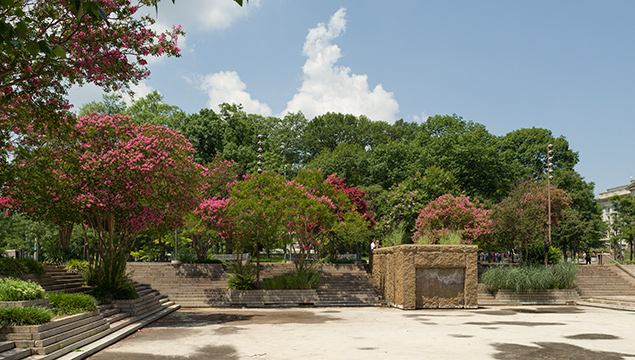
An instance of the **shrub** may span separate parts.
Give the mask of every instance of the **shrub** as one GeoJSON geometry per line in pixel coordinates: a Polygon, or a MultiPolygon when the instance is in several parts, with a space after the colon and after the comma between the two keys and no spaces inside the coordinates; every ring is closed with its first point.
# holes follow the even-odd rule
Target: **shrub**
{"type": "Polygon", "coordinates": [[[313,269],[304,269],[272,278],[263,279],[263,289],[314,289],[318,287],[320,280],[320,275],[318,271],[313,269]]]}
{"type": "Polygon", "coordinates": [[[0,301],[22,301],[26,300],[43,299],[45,291],[39,284],[31,281],[25,281],[13,278],[4,278],[0,280],[0,301]]]}
{"type": "Polygon", "coordinates": [[[11,326],[34,325],[44,324],[49,322],[54,316],[53,312],[49,309],[37,306],[17,307],[6,306],[4,307],[0,307],[0,326],[11,326]]]}
{"type": "Polygon", "coordinates": [[[118,285],[102,284],[97,285],[93,290],[93,296],[101,302],[104,303],[109,303],[113,300],[129,300],[138,298],[139,296],[134,286],[131,282],[125,281],[118,285]]]}
{"type": "MultiPolygon", "coordinates": [[[[537,242],[529,248],[528,257],[526,262],[529,264],[538,265],[544,265],[544,242],[537,242]]],[[[548,264],[556,264],[560,263],[563,257],[562,251],[560,249],[550,245],[548,252],[548,264]]]]}
{"type": "Polygon", "coordinates": [[[97,308],[97,302],[95,298],[89,295],[83,294],[53,293],[46,294],[55,310],[55,314],[59,316],[76,314],[95,311],[97,308]]]}
{"type": "Polygon", "coordinates": [[[45,273],[45,269],[42,264],[33,259],[27,258],[21,258],[17,259],[13,258],[0,258],[0,274],[7,276],[14,277],[18,277],[22,275],[28,274],[32,274],[39,278],[45,273]]]}
{"type": "Polygon", "coordinates": [[[255,273],[256,269],[249,263],[243,265],[239,262],[232,262],[232,268],[235,273],[228,277],[228,283],[227,285],[229,289],[244,290],[250,290],[255,288],[255,273]]]}
{"type": "Polygon", "coordinates": [[[89,266],[88,261],[84,260],[73,259],[69,260],[65,263],[65,269],[68,271],[79,274],[83,276],[89,271],[89,266]]]}
{"type": "Polygon", "coordinates": [[[483,274],[481,280],[485,287],[485,290],[493,293],[501,289],[507,289],[511,290],[515,293],[538,291],[549,289],[558,289],[573,288],[577,271],[577,265],[568,263],[561,263],[549,267],[539,266],[500,266],[492,267],[483,274]]]}

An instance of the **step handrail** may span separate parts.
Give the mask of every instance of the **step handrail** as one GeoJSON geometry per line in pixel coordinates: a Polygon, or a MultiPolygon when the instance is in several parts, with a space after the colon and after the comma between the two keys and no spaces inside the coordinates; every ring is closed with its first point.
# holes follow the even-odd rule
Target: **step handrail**
{"type": "Polygon", "coordinates": [[[603,258],[605,255],[611,262],[615,264],[617,268],[618,268],[634,279],[635,279],[635,274],[621,264],[617,261],[608,253],[602,253],[603,258]]]}

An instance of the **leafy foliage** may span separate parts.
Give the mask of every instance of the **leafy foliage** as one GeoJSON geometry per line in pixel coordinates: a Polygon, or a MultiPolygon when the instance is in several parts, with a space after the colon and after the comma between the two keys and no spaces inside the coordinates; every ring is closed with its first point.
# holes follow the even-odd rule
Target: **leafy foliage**
{"type": "Polygon", "coordinates": [[[37,277],[41,277],[45,273],[45,269],[43,264],[33,259],[27,258],[0,258],[0,274],[11,277],[18,277],[22,275],[28,274],[32,274],[37,277]]]}
{"type": "MultiPolygon", "coordinates": [[[[520,248],[525,250],[524,259],[528,259],[528,251],[535,242],[546,241],[547,234],[548,206],[548,190],[546,183],[536,183],[532,181],[528,181],[516,187],[510,195],[493,208],[492,217],[495,226],[492,235],[494,241],[505,248],[510,249],[520,248]]],[[[571,199],[565,191],[555,188],[552,184],[551,193],[551,220],[553,228],[557,227],[563,216],[564,210],[569,206],[571,199]]]]}
{"type": "Polygon", "coordinates": [[[440,239],[448,236],[448,233],[456,233],[463,244],[469,244],[480,241],[484,241],[491,232],[492,228],[492,223],[489,217],[490,210],[484,209],[482,204],[476,200],[472,201],[467,196],[460,196],[458,197],[448,194],[439,197],[435,200],[429,203],[421,212],[415,224],[416,232],[414,236],[416,242],[424,239],[433,244],[439,242],[440,239]]]}
{"type": "Polygon", "coordinates": [[[320,278],[320,273],[314,269],[302,269],[286,274],[281,275],[274,278],[268,278],[263,281],[263,289],[315,289],[319,286],[320,278]]]}
{"type": "Polygon", "coordinates": [[[45,290],[38,284],[34,282],[21,280],[13,278],[0,278],[0,301],[19,301],[41,299],[44,297],[45,290]]]}

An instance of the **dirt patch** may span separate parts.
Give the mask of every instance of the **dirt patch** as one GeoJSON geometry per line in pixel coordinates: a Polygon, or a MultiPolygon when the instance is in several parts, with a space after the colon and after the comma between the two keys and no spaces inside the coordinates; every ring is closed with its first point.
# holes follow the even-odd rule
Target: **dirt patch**
{"type": "Polygon", "coordinates": [[[471,335],[455,334],[449,334],[449,336],[457,338],[471,338],[475,336],[471,335]]]}
{"type": "Polygon", "coordinates": [[[377,347],[361,347],[356,349],[360,350],[375,350],[379,348],[377,347]]]}
{"type": "Polygon", "coordinates": [[[564,343],[540,342],[542,343],[534,343],[538,346],[528,346],[516,344],[492,344],[498,353],[494,355],[494,359],[505,360],[525,359],[542,360],[551,360],[555,359],[562,360],[593,360],[597,359],[610,360],[622,360],[626,357],[633,357],[635,354],[627,354],[608,352],[596,351],[564,343]]]}
{"type": "Polygon", "coordinates": [[[620,337],[613,335],[607,334],[590,333],[586,334],[580,334],[568,336],[564,337],[570,339],[589,340],[616,340],[620,339],[620,337]]]}
{"type": "Polygon", "coordinates": [[[537,322],[515,321],[497,321],[495,322],[467,322],[464,324],[469,325],[489,326],[498,325],[521,326],[531,327],[542,326],[567,325],[563,323],[551,322],[537,322]]]}

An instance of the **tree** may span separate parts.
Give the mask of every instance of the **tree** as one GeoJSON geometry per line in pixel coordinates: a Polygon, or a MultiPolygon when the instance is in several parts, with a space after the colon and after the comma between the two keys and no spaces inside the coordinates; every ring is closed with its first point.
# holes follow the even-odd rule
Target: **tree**
{"type": "MultiPolygon", "coordinates": [[[[526,260],[530,248],[534,243],[545,241],[545,259],[547,259],[547,250],[550,245],[548,241],[548,189],[545,182],[537,183],[529,180],[517,186],[505,199],[493,207],[492,218],[494,225],[492,236],[497,244],[507,249],[524,249],[526,260]]],[[[566,192],[551,185],[551,216],[552,228],[556,228],[564,215],[564,210],[571,204],[571,199],[566,192]]]]}
{"type": "Polygon", "coordinates": [[[92,101],[81,106],[78,115],[83,116],[88,115],[94,112],[101,114],[117,114],[126,112],[127,107],[123,100],[122,95],[115,93],[111,94],[102,94],[102,101],[98,102],[96,101],[92,101]]]}
{"type": "Polygon", "coordinates": [[[385,235],[389,236],[391,232],[397,231],[405,233],[402,242],[409,243],[414,232],[415,222],[423,208],[431,201],[445,194],[451,194],[458,195],[460,190],[453,175],[443,169],[436,167],[430,167],[422,174],[418,172],[401,183],[394,189],[390,189],[380,200],[380,212],[381,220],[379,225],[382,229],[385,235]]]}
{"type": "Polygon", "coordinates": [[[610,201],[614,204],[615,212],[612,216],[612,221],[611,228],[615,235],[610,237],[612,242],[617,242],[624,240],[630,244],[631,250],[630,260],[633,261],[633,253],[635,234],[635,199],[629,196],[623,197],[617,195],[610,198],[610,201]]]}
{"type": "Polygon", "coordinates": [[[70,138],[53,139],[49,142],[38,147],[37,155],[33,158],[15,159],[20,164],[34,159],[36,164],[46,162],[50,164],[41,177],[34,177],[31,172],[23,172],[11,195],[20,206],[20,210],[36,217],[65,216],[67,221],[85,224],[94,235],[95,241],[91,267],[96,283],[111,291],[121,286],[125,272],[125,263],[138,233],[147,228],[170,230],[182,225],[183,214],[193,209],[201,197],[203,168],[191,161],[192,148],[185,138],[164,127],[147,124],[135,125],[128,116],[93,114],[79,119],[70,138]],[[22,194],[23,183],[33,182],[30,193],[22,194]],[[52,187],[56,183],[63,184],[69,191],[58,195],[58,187],[52,187]],[[41,185],[36,192],[38,181],[41,185]]]}
{"type": "Polygon", "coordinates": [[[182,130],[184,136],[189,140],[196,151],[195,160],[200,163],[207,163],[212,162],[217,155],[222,154],[224,149],[223,138],[225,131],[226,124],[220,118],[220,116],[210,109],[203,109],[197,114],[192,114],[187,116],[182,130]]]}
{"type": "Polygon", "coordinates": [[[340,113],[328,113],[315,117],[307,124],[303,138],[305,156],[307,161],[311,160],[324,150],[335,150],[338,144],[342,143],[355,144],[365,148],[370,145],[370,120],[364,116],[357,117],[349,114],[345,115],[340,113]]]}
{"type": "Polygon", "coordinates": [[[368,154],[362,147],[356,144],[340,143],[333,151],[326,149],[320,153],[317,157],[307,164],[307,168],[314,169],[320,169],[327,174],[335,174],[346,179],[346,182],[354,186],[366,183],[366,179],[368,171],[368,154]]]}
{"type": "Polygon", "coordinates": [[[515,168],[515,178],[529,178],[538,179],[546,173],[547,153],[547,145],[552,144],[554,153],[553,158],[554,170],[572,170],[579,160],[579,154],[570,149],[568,142],[564,136],[555,138],[550,130],[541,128],[533,128],[529,129],[525,128],[513,131],[498,139],[496,147],[507,162],[521,164],[515,168]]]}
{"type": "Polygon", "coordinates": [[[492,229],[492,222],[489,216],[491,211],[484,208],[482,204],[477,200],[472,201],[469,197],[447,194],[441,196],[429,203],[426,207],[422,209],[416,221],[415,226],[416,231],[414,237],[416,243],[427,243],[434,244],[449,240],[453,237],[458,238],[462,244],[482,243],[486,240],[492,229]]]}
{"type": "MultiPolygon", "coordinates": [[[[1,128],[28,130],[31,125],[38,129],[47,124],[52,125],[68,122],[70,117],[64,115],[69,106],[66,97],[68,89],[74,84],[94,83],[108,91],[126,88],[130,83],[135,84],[149,75],[146,66],[148,56],[178,56],[180,51],[176,44],[177,38],[184,33],[179,26],[160,34],[150,28],[155,22],[150,16],[136,17],[138,6],[130,6],[127,0],[83,2],[99,6],[98,13],[107,21],[95,21],[95,13],[83,8],[70,9],[67,1],[24,0],[19,2],[3,3],[4,10],[0,15],[3,24],[16,24],[24,38],[38,39],[38,48],[27,44],[24,50],[11,37],[5,38],[0,56],[0,114],[1,128]],[[47,48],[54,48],[51,54],[47,48]],[[38,50],[45,50],[42,56],[38,50]],[[7,45],[7,41],[17,46],[7,45]]],[[[139,6],[155,6],[159,0],[142,0],[139,6]]]]}
{"type": "Polygon", "coordinates": [[[452,173],[457,180],[458,185],[470,196],[479,198],[484,201],[499,201],[509,192],[513,179],[510,166],[500,155],[496,148],[496,137],[488,132],[484,125],[464,120],[457,115],[447,116],[436,115],[430,118],[421,126],[421,130],[417,135],[417,147],[421,149],[417,167],[426,168],[432,165],[438,166],[452,173]]]}
{"type": "Polygon", "coordinates": [[[126,109],[124,113],[129,116],[135,122],[139,124],[147,123],[155,125],[164,126],[174,130],[182,130],[186,115],[178,106],[168,105],[163,102],[163,96],[156,90],[146,96],[134,101],[131,106],[126,109]]]}

